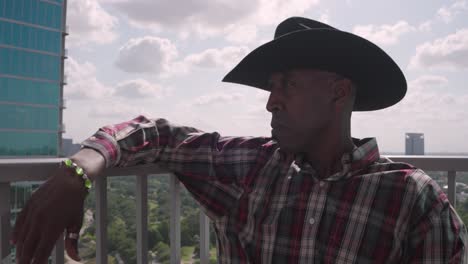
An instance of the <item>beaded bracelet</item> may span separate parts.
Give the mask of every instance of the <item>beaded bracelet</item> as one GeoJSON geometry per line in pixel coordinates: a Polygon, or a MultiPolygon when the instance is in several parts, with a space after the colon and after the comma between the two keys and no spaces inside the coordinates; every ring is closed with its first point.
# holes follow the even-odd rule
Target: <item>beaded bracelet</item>
{"type": "Polygon", "coordinates": [[[80,167],[70,159],[67,159],[63,161],[63,164],[68,168],[74,169],[76,174],[81,177],[84,181],[84,184],[88,192],[90,190],[92,186],[92,182],[91,181],[87,175],[81,167],[80,167]]]}

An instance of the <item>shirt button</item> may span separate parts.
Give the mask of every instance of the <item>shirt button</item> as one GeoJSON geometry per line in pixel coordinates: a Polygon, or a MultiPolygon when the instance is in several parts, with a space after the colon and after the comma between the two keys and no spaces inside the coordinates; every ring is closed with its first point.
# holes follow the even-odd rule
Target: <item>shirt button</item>
{"type": "Polygon", "coordinates": [[[291,180],[292,176],[288,176],[287,179],[290,180],[291,180]]]}
{"type": "Polygon", "coordinates": [[[315,225],[315,219],[314,218],[310,218],[309,220],[309,224],[313,225],[314,223],[315,225]]]}

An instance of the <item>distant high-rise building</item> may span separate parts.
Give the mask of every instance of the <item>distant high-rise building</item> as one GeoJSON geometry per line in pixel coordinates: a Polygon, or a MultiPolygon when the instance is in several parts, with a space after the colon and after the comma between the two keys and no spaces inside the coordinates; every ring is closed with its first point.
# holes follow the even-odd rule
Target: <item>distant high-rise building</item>
{"type": "Polygon", "coordinates": [[[424,155],[425,150],[424,149],[424,134],[422,133],[406,133],[406,141],[405,154],[408,155],[424,155]]]}
{"type": "Polygon", "coordinates": [[[66,14],[66,0],[0,0],[0,114],[1,118],[0,127],[0,157],[60,156],[62,134],[64,130],[62,123],[64,72],[64,60],[66,56],[64,45],[66,30],[65,22],[66,14]]]}

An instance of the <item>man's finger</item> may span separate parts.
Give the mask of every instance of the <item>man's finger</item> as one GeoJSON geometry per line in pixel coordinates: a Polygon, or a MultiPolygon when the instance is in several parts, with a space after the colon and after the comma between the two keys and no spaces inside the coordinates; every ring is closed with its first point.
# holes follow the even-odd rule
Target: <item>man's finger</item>
{"type": "Polygon", "coordinates": [[[37,243],[40,237],[39,238],[40,227],[36,222],[28,228],[29,232],[25,235],[25,238],[21,240],[22,243],[18,253],[19,253],[19,264],[30,264],[34,253],[37,246],[37,243]]]}
{"type": "Polygon", "coordinates": [[[33,256],[33,264],[46,264],[50,255],[51,255],[53,249],[55,245],[55,241],[59,240],[58,239],[62,239],[62,237],[61,232],[56,238],[56,239],[53,239],[53,237],[43,236],[39,242],[35,252],[33,256]]]}
{"type": "Polygon", "coordinates": [[[32,213],[31,212],[27,212],[27,216],[25,220],[20,229],[18,229],[18,232],[15,239],[17,240],[15,241],[16,247],[16,254],[17,258],[21,257],[23,253],[24,244],[26,243],[27,236],[32,229],[32,223],[33,225],[31,218],[32,213]]]}
{"type": "Polygon", "coordinates": [[[78,249],[79,232],[80,232],[82,224],[82,213],[81,216],[77,217],[76,219],[76,223],[67,229],[65,240],[65,248],[67,253],[69,257],[76,261],[80,261],[80,259],[78,249]]]}
{"type": "Polygon", "coordinates": [[[68,233],[66,238],[65,239],[65,248],[68,256],[74,260],[76,261],[80,261],[82,259],[79,257],[78,246],[78,242],[79,234],[75,233],[68,233]]]}
{"type": "Polygon", "coordinates": [[[80,206],[80,210],[76,212],[75,216],[70,219],[70,222],[66,229],[65,246],[66,251],[69,257],[76,261],[80,260],[78,249],[78,245],[79,235],[83,222],[84,212],[83,207],[84,203],[80,206]]]}

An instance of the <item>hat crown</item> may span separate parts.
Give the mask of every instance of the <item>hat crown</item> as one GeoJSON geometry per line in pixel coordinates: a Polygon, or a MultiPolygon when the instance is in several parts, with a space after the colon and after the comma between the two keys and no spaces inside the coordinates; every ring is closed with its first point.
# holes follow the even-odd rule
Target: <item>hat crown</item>
{"type": "Polygon", "coordinates": [[[326,24],[310,19],[302,17],[290,17],[280,23],[276,28],[274,37],[275,39],[288,34],[295,32],[305,30],[322,29],[336,30],[336,29],[326,24]]]}

